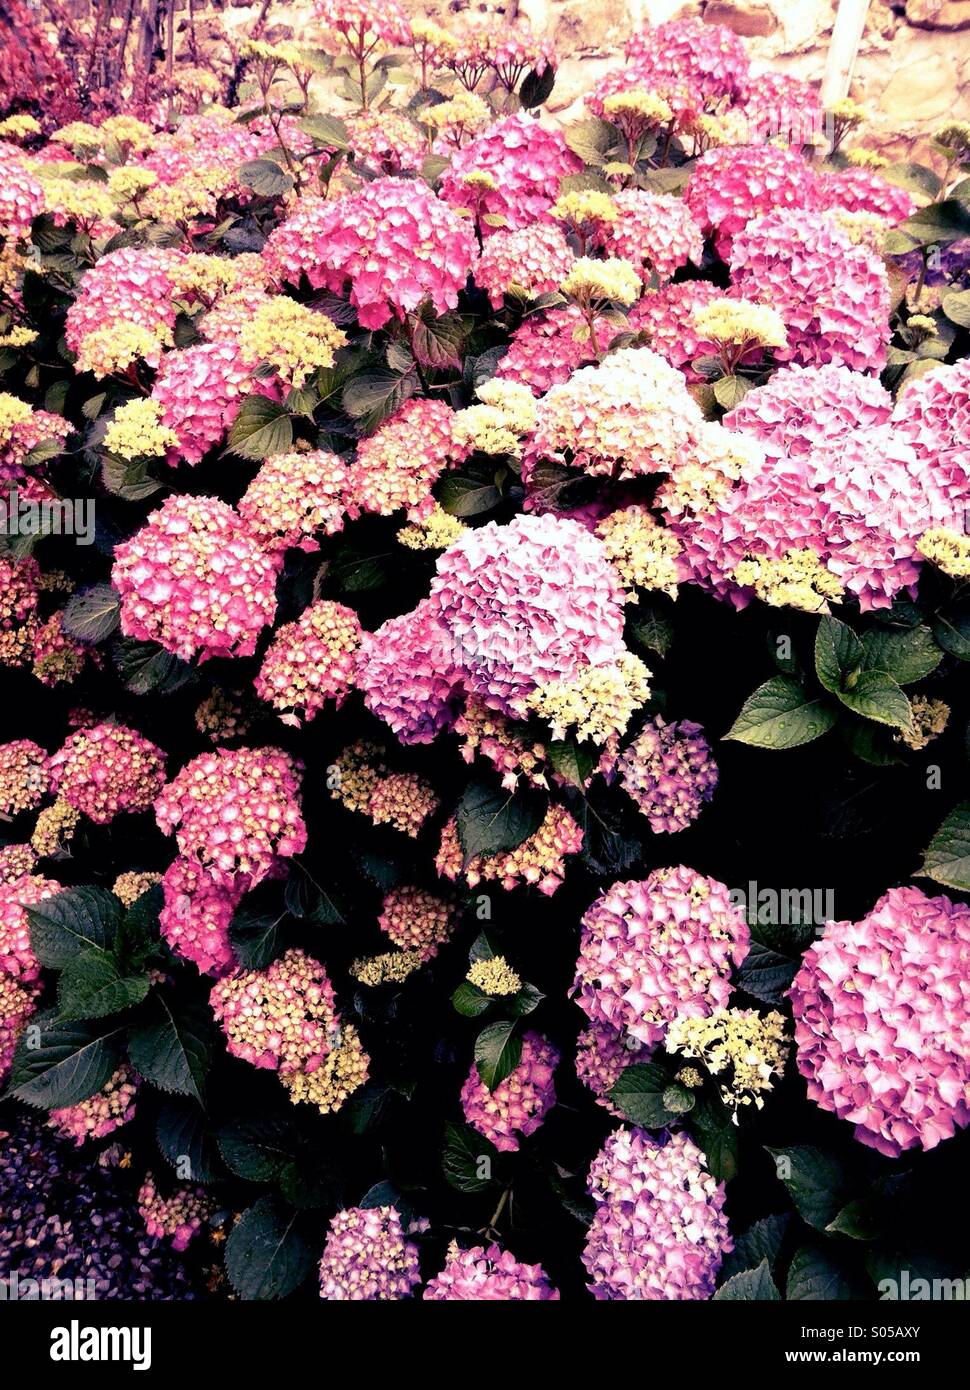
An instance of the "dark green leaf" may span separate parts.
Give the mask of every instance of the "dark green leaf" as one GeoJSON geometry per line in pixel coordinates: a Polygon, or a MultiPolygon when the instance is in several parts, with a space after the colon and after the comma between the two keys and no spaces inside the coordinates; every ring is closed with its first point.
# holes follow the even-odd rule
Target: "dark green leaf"
{"type": "Polygon", "coordinates": [[[491,1142],[474,1130],[466,1126],[448,1123],[446,1127],[442,1164],[443,1175],[451,1186],[464,1193],[482,1192],[496,1184],[495,1169],[499,1156],[491,1142]]]}
{"type": "Polygon", "coordinates": [[[160,1109],[156,1127],[156,1137],[161,1153],[172,1166],[181,1180],[204,1184],[211,1182],[218,1174],[219,1169],[216,1145],[208,1129],[205,1114],[192,1101],[174,1098],[165,1101],[160,1109]]]}
{"type": "Polygon", "coordinates": [[[934,619],[933,628],[935,639],[945,651],[962,661],[970,661],[970,614],[940,614],[934,619]]]}
{"type": "Polygon", "coordinates": [[[412,373],[401,374],[382,369],[375,369],[353,377],[342,389],[342,403],[344,411],[359,423],[359,427],[364,434],[372,433],[378,426],[413,394],[417,385],[416,377],[412,373]]]}
{"type": "Polygon", "coordinates": [[[770,1215],[757,1221],[736,1239],[734,1250],[725,1256],[722,1266],[722,1275],[727,1278],[744,1271],[756,1269],[764,1260],[772,1271],[791,1221],[789,1213],[770,1215]]]}
{"type": "Polygon", "coordinates": [[[241,166],[238,172],[239,182],[250,188],[259,196],[272,197],[286,193],[293,185],[293,179],[278,163],[265,157],[248,161],[241,166]]]}
{"type": "Polygon", "coordinates": [[[849,1196],[848,1181],[837,1159],[832,1155],[814,1146],[793,1146],[785,1148],[769,1148],[765,1149],[774,1159],[781,1179],[787,1188],[800,1215],[811,1226],[823,1231],[845,1204],[849,1196]]]}
{"type": "Polygon", "coordinates": [[[228,433],[227,452],[249,459],[262,461],[289,448],[293,438],[292,421],[286,407],[260,394],[252,394],[244,399],[228,433]]]}
{"type": "Polygon", "coordinates": [[[502,494],[495,480],[495,464],[471,461],[458,470],[451,471],[444,477],[437,490],[438,500],[443,510],[455,517],[464,518],[480,515],[493,509],[502,500],[502,494]]]}
{"type": "Polygon", "coordinates": [[[717,1290],[713,1296],[715,1301],[781,1301],[781,1297],[771,1275],[767,1260],[763,1260],[755,1269],[742,1272],[733,1276],[717,1290]]]}
{"type": "Polygon", "coordinates": [[[552,93],[555,82],[555,69],[548,63],[540,75],[533,69],[524,77],[519,90],[519,95],[522,106],[527,109],[533,109],[543,104],[552,93]]]}
{"type": "Polygon", "coordinates": [[[98,584],[74,594],[69,599],[63,611],[62,624],[64,631],[79,641],[96,645],[114,632],[120,620],[120,596],[110,584],[98,584]]]}
{"type": "Polygon", "coordinates": [[[26,909],[30,929],[32,950],[42,965],[54,969],[63,969],[82,951],[108,952],[113,946],[122,917],[122,906],[114,895],[101,888],[82,886],[65,890],[26,909]]]}
{"type": "Polygon", "coordinates": [[[815,668],[820,683],[830,692],[838,692],[842,687],[847,676],[861,667],[864,657],[863,645],[848,625],[831,616],[823,616],[820,621],[815,640],[815,668]]]}
{"type": "Polygon", "coordinates": [[[617,1081],[609,1091],[610,1098],[627,1119],[641,1128],[656,1129],[666,1127],[682,1112],[669,1107],[665,1101],[671,1084],[670,1073],[654,1062],[634,1064],[625,1068],[617,1081]]]}
{"type": "Polygon", "coordinates": [[[810,698],[798,679],[780,674],[760,686],[745,702],[737,719],[724,738],[767,749],[787,749],[807,743],[825,733],[835,723],[836,713],[816,698],[810,698]]]}
{"type": "Polygon", "coordinates": [[[464,323],[457,313],[449,313],[437,318],[430,307],[411,316],[411,341],[415,356],[420,364],[433,370],[442,370],[450,367],[461,368],[461,351],[466,335],[464,323]]]}
{"type": "Polygon", "coordinates": [[[934,836],[926,852],[921,869],[921,875],[963,892],[970,892],[970,801],[964,801],[956,807],[944,821],[934,836]]]}
{"type": "Polygon", "coordinates": [[[336,117],[323,114],[305,117],[298,122],[299,127],[308,134],[320,145],[332,150],[348,151],[351,147],[351,139],[346,125],[336,117]]]}
{"type": "Polygon", "coordinates": [[[855,713],[881,724],[904,730],[910,729],[912,725],[912,713],[908,698],[893,678],[883,671],[866,670],[861,672],[855,680],[850,675],[851,688],[836,691],[838,699],[855,713]]]}
{"type": "Polygon", "coordinates": [[[298,1142],[296,1130],[288,1119],[269,1114],[261,1114],[250,1118],[240,1119],[220,1128],[216,1135],[216,1141],[223,1160],[229,1169],[239,1177],[256,1182],[270,1182],[276,1179],[286,1164],[293,1160],[298,1142]]]}
{"type": "Polygon", "coordinates": [[[516,1020],[501,1020],[485,1027],[476,1039],[474,1055],[479,1077],[488,1090],[493,1090],[518,1066],[521,1059],[522,1041],[515,1033],[516,1020]]]}
{"type": "Polygon", "coordinates": [[[65,967],[58,981],[59,1016],[64,1020],[95,1019],[122,1012],[141,1002],[146,996],[150,987],[150,977],[146,974],[125,974],[113,956],[99,949],[80,951],[65,967]]]}
{"type": "Polygon", "coordinates": [[[590,742],[579,742],[575,740],[551,741],[547,746],[549,761],[553,768],[567,784],[579,788],[583,787],[595,770],[598,763],[600,750],[590,742]]]}
{"type": "Polygon", "coordinates": [[[46,1013],[32,1017],[17,1047],[9,1080],[9,1090],[14,1097],[35,1107],[53,1109],[77,1104],[100,1091],[120,1064],[121,1031],[115,1022],[90,1023],[61,1021],[46,1013]]]}
{"type": "Polygon", "coordinates": [[[865,633],[862,640],[864,649],[863,668],[886,672],[901,686],[920,681],[937,668],[943,656],[928,627],[918,626],[902,630],[875,628],[865,633]]]}
{"type": "Polygon", "coordinates": [[[795,1252],[788,1273],[786,1296],[789,1301],[849,1301],[862,1297],[855,1282],[844,1270],[834,1252],[815,1246],[805,1246],[795,1252]]]}
{"type": "Polygon", "coordinates": [[[482,782],[472,782],[466,789],[457,809],[457,825],[465,863],[479,855],[489,855],[514,849],[537,830],[542,821],[544,809],[541,798],[520,794],[512,794],[502,789],[497,790],[482,782]]]}
{"type": "Polygon", "coordinates": [[[121,679],[127,690],[136,695],[171,693],[195,678],[195,674],[189,665],[155,643],[139,641],[131,638],[122,638],[112,647],[112,657],[121,679]]]}
{"type": "Polygon", "coordinates": [[[285,1208],[273,1197],[265,1196],[245,1212],[233,1228],[227,1243],[225,1259],[226,1271],[233,1288],[240,1298],[250,1301],[263,1301],[283,1298],[300,1286],[310,1273],[314,1262],[313,1252],[300,1232],[298,1213],[285,1208]]]}
{"type": "Polygon", "coordinates": [[[129,1040],[129,1055],[134,1066],[142,1077],[165,1092],[192,1095],[200,1104],[204,1104],[205,1079],[210,1057],[212,1029],[207,1013],[191,1004],[180,1003],[176,1007],[159,991],[151,997],[146,1015],[148,1020],[132,1030],[129,1040]]]}
{"type": "Polygon", "coordinates": [[[490,1007],[493,1001],[488,995],[467,980],[463,980],[452,994],[452,1003],[457,1012],[466,1017],[478,1017],[490,1007]]]}
{"type": "Polygon", "coordinates": [[[619,131],[606,120],[590,119],[567,126],[563,132],[567,145],[587,164],[599,167],[623,158],[623,140],[619,131]]]}

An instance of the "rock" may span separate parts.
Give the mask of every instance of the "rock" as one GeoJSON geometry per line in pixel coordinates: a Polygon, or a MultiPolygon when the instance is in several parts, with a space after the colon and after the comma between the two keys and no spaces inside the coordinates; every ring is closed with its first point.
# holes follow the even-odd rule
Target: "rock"
{"type": "Polygon", "coordinates": [[[917,27],[952,31],[970,28],[970,0],[907,0],[905,12],[907,21],[917,27]]]}
{"type": "Polygon", "coordinates": [[[956,65],[952,58],[934,52],[896,69],[878,97],[878,108],[887,116],[905,124],[921,121],[942,118],[953,110],[957,79],[956,65]]]}
{"type": "Polygon", "coordinates": [[[779,22],[770,5],[766,3],[744,3],[744,0],[710,0],[704,11],[705,22],[723,25],[744,37],[763,37],[775,31],[779,26],[779,22]]]}

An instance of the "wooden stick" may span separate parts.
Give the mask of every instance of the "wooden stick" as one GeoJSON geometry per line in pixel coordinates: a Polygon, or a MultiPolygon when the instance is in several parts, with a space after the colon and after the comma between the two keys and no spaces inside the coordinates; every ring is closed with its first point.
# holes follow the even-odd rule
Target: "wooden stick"
{"type": "Polygon", "coordinates": [[[826,62],[820,95],[823,109],[827,109],[847,96],[853,68],[861,41],[870,0],[839,0],[838,9],[826,62]]]}

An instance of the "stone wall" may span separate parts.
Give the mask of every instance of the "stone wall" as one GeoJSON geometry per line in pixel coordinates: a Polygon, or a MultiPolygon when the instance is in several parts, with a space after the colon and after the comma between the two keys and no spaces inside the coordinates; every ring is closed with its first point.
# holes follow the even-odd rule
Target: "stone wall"
{"type": "MultiPolygon", "coordinates": [[[[463,12],[496,11],[507,14],[512,23],[521,15],[553,40],[560,62],[556,86],[548,107],[563,120],[579,115],[583,94],[598,77],[622,61],[622,45],[632,29],[646,22],[658,23],[681,14],[700,14],[708,22],[725,24],[746,38],[754,62],[811,80],[821,79],[834,20],[836,0],[648,0],[403,0],[411,14],[426,14],[446,26],[463,12]]],[[[943,119],[970,119],[970,0],[872,0],[849,93],[868,107],[872,119],[863,134],[865,142],[896,158],[910,153],[943,119]]],[[[271,18],[301,34],[306,26],[300,5],[274,4],[271,18]]],[[[236,8],[232,18],[238,22],[255,11],[236,8]]]]}

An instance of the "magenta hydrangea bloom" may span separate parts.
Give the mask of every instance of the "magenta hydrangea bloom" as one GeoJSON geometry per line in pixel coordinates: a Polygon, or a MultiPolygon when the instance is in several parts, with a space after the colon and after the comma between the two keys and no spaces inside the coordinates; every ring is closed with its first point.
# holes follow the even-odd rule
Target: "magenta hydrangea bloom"
{"type": "Polygon", "coordinates": [[[33,450],[42,443],[63,444],[72,429],[70,422],[59,415],[40,409],[34,409],[12,397],[7,396],[7,404],[14,403],[14,408],[20,407],[24,412],[22,418],[6,418],[0,431],[0,481],[17,480],[23,487],[26,477],[25,462],[33,450]]]}
{"type": "Polygon", "coordinates": [[[529,299],[555,291],[568,273],[575,258],[560,228],[550,221],[531,224],[516,231],[500,231],[489,237],[474,270],[474,277],[478,286],[487,291],[493,308],[501,308],[506,294],[513,286],[526,292],[529,299]]]}
{"type": "Polygon", "coordinates": [[[47,793],[50,785],[49,758],[45,749],[31,739],[17,739],[0,745],[0,814],[9,819],[23,811],[37,807],[47,793]]]}
{"type": "Polygon", "coordinates": [[[819,175],[819,205],[826,210],[853,213],[861,212],[875,215],[894,225],[908,218],[916,209],[916,202],[907,190],[889,182],[877,173],[865,168],[847,168],[819,175]]]}
{"type": "Polygon", "coordinates": [[[602,894],[583,916],[580,951],[573,988],[578,1003],[591,1021],[624,1032],[647,1047],[662,1041],[668,1024],[678,1016],[703,1017],[726,1005],[730,994],[730,971],[746,958],[750,934],[741,909],[732,902],[728,887],[685,866],[654,870],[645,881],[616,882],[602,894]]]}
{"type": "Polygon", "coordinates": [[[108,721],[76,731],[49,760],[52,791],[98,824],[108,824],[117,814],[147,811],[165,782],[164,751],[137,732],[123,725],[108,721]]]}
{"type": "Polygon", "coordinates": [[[428,1301],[558,1301],[561,1295],[550,1283],[541,1265],[518,1263],[509,1251],[503,1251],[494,1243],[487,1248],[479,1246],[462,1251],[454,1242],[449,1249],[445,1267],[426,1287],[423,1298],[428,1301]]]}
{"type": "Polygon", "coordinates": [[[172,495],[150,516],[144,526],[115,550],[112,583],[121,596],[121,627],[124,635],[157,643],[180,658],[252,655],[261,629],[275,617],[278,560],[258,546],[243,519],[226,503],[216,498],[172,495]]]}
{"type": "Polygon", "coordinates": [[[342,460],[326,450],[275,454],[264,461],[238,504],[238,511],[259,544],[267,550],[278,552],[294,546],[309,552],[318,549],[317,533],[332,535],[343,529],[345,516],[356,519],[357,509],[350,501],[349,471],[342,460]]]}
{"type": "Polygon", "coordinates": [[[673,833],[684,829],[699,816],[704,803],[712,799],[718,780],[718,770],[701,725],[685,720],[667,724],[660,715],[647,724],[620,757],[618,767],[622,786],[646,817],[653,833],[673,833]]]}
{"type": "Polygon", "coordinates": [[[764,385],[749,391],[740,404],[724,415],[722,423],[729,429],[741,431],[763,443],[767,456],[775,459],[803,457],[818,447],[837,445],[852,429],[887,423],[893,410],[892,396],[876,378],[834,363],[808,367],[794,364],[778,369],[764,385]]]}
{"type": "Polygon", "coordinates": [[[547,1113],[555,1104],[554,1072],[561,1055],[552,1044],[535,1032],[523,1034],[521,1060],[508,1076],[490,1091],[483,1082],[474,1063],[462,1089],[461,1100],[466,1122],[489,1139],[500,1152],[516,1152],[519,1148],[519,1140],[530,1136],[540,1127],[547,1113]]]}
{"type": "MultiPolygon", "coordinates": [[[[541,396],[553,386],[567,382],[576,369],[594,359],[593,345],[575,334],[584,322],[582,312],[575,306],[571,305],[546,312],[527,315],[512,334],[508,350],[498,363],[495,376],[525,383],[536,396],[541,396]]],[[[597,347],[605,349],[616,334],[616,326],[598,318],[595,326],[597,347]]]]}
{"type": "Polygon", "coordinates": [[[91,1139],[101,1139],[132,1120],[135,1113],[135,1103],[141,1078],[124,1062],[113,1074],[102,1088],[92,1096],[74,1105],[51,1110],[47,1123],[62,1138],[69,1139],[79,1146],[91,1139]]]}
{"type": "Polygon", "coordinates": [[[469,530],[440,557],[431,592],[452,638],[454,655],[468,692],[502,713],[523,716],[526,698],[537,686],[574,677],[583,666],[611,664],[623,651],[623,597],[602,543],[576,522],[551,516],[519,516],[503,527],[495,523],[469,530]]]}
{"type": "Polygon", "coordinates": [[[638,270],[644,283],[648,283],[654,273],[662,281],[668,281],[678,269],[690,261],[699,264],[703,254],[704,235],[683,198],[627,188],[616,194],[613,200],[618,213],[617,219],[604,229],[603,242],[609,255],[631,262],[638,270]]]}
{"type": "Polygon", "coordinates": [[[631,330],[646,333],[651,349],[684,374],[689,383],[705,380],[691,365],[703,350],[702,341],[694,325],[694,312],[713,300],[724,297],[724,292],[707,280],[686,280],[646,294],[633,306],[628,317],[631,330]]]}
{"type": "Polygon", "coordinates": [[[301,812],[299,794],[302,765],[280,749],[268,748],[219,749],[194,758],[175,776],[155,802],[156,819],[163,834],[176,834],[180,855],[203,867],[216,882],[234,888],[239,875],[248,875],[252,887],[273,871],[278,858],[289,858],[306,848],[306,829],[301,812]]]}
{"type": "Polygon", "coordinates": [[[0,971],[0,1083],[5,1081],[13,1060],[20,1037],[30,1017],[35,1011],[40,990],[38,986],[25,986],[9,974],[0,971]]]}
{"type": "Polygon", "coordinates": [[[588,1189],[597,1205],[582,1258],[590,1280],[589,1289],[597,1301],[700,1300],[712,1297],[723,1257],[734,1248],[724,1210],[724,1185],[716,1182],[705,1167],[705,1155],[685,1132],[658,1138],[639,1130],[622,1128],[612,1133],[590,1167],[588,1189]]]}
{"type": "Polygon", "coordinates": [[[811,365],[839,362],[859,371],[878,373],[884,367],[889,336],[890,289],[884,261],[862,245],[855,245],[829,214],[785,208],[754,218],[734,239],[729,257],[735,289],[742,297],[771,304],[785,321],[789,346],[775,351],[776,358],[811,365]]]}
{"type": "Polygon", "coordinates": [[[40,979],[41,968],[31,946],[30,927],[25,910],[63,891],[61,883],[31,874],[25,874],[10,882],[0,883],[0,973],[18,981],[23,986],[31,986],[40,979]]]}
{"type": "Polygon", "coordinates": [[[647,1062],[654,1050],[653,1046],[643,1046],[623,1033],[601,1023],[593,1023],[579,1035],[576,1042],[575,1069],[577,1077],[594,1095],[598,1103],[612,1115],[622,1119],[624,1114],[610,1100],[609,1093],[627,1067],[647,1062]]]}
{"type": "Polygon", "coordinates": [[[182,253],[173,249],[153,247],[123,247],[104,256],[83,275],[77,296],[68,311],[65,322],[65,339],[71,351],[78,352],[83,339],[94,330],[113,324],[132,324],[147,330],[161,341],[171,342],[176,316],[177,272],[184,259],[182,253]]]}
{"type": "Polygon", "coordinates": [[[30,173],[18,157],[19,151],[5,143],[0,150],[0,236],[13,242],[29,237],[33,219],[43,212],[45,204],[43,185],[30,173]]]}
{"type": "Polygon", "coordinates": [[[388,725],[403,744],[429,743],[455,720],[455,693],[461,677],[455,666],[454,640],[436,605],[430,599],[422,601],[412,612],[388,620],[374,633],[364,633],[357,659],[355,679],[369,710],[388,725]]]}
{"type": "Polygon", "coordinates": [[[269,274],[276,280],[297,284],[305,273],[313,285],[341,293],[349,285],[350,301],[357,309],[359,322],[363,328],[381,328],[393,315],[402,318],[428,298],[439,315],[455,307],[477,253],[473,229],[419,179],[383,178],[368,183],[361,191],[332,200],[303,199],[293,214],[272,232],[262,253],[269,274]]]}
{"type": "Polygon", "coordinates": [[[241,875],[232,883],[214,880],[202,867],[185,858],[177,858],[166,871],[162,880],[164,899],[159,918],[161,933],[174,952],[183,959],[193,962],[203,974],[219,977],[231,971],[237,965],[229,942],[229,931],[235,911],[249,886],[248,876],[241,875]]]}
{"type": "Polygon", "coordinates": [[[167,1198],[162,1196],[152,1174],[148,1172],[138,1194],[138,1210],[149,1236],[170,1240],[173,1250],[183,1252],[198,1233],[211,1210],[211,1204],[201,1187],[177,1186],[167,1198]]]}
{"type": "MultiPolygon", "coordinates": [[[[795,208],[798,216],[819,206],[816,174],[799,154],[790,149],[773,145],[758,146],[719,146],[704,153],[695,161],[685,195],[686,205],[706,235],[713,233],[715,247],[724,260],[731,258],[734,239],[750,222],[761,214],[795,208]]],[[[765,301],[774,304],[774,300],[766,294],[765,301]]]]}
{"type": "Polygon", "coordinates": [[[338,1211],[332,1219],[319,1267],[320,1298],[332,1301],[388,1301],[408,1298],[421,1280],[417,1246],[407,1239],[399,1211],[393,1206],[355,1207],[338,1211]]]}
{"type": "Polygon", "coordinates": [[[413,521],[424,517],[433,507],[432,487],[448,466],[464,458],[465,450],[457,447],[452,439],[452,424],[455,411],[444,401],[416,398],[406,402],[382,423],[375,433],[358,444],[356,458],[348,473],[348,494],[361,512],[390,515],[404,507],[413,521]]]}
{"type": "Polygon", "coordinates": [[[798,1072],[807,1080],[809,1098],[854,1125],[856,1138],[892,1158],[914,1147],[929,1150],[970,1122],[970,1001],[967,994],[966,964],[970,950],[970,907],[942,895],[930,898],[919,889],[905,886],[889,890],[860,922],[829,922],[820,941],[808,949],[791,988],[798,1072]]]}
{"type": "Polygon", "coordinates": [[[277,710],[282,722],[298,727],[314,718],[328,700],[340,707],[354,686],[357,652],[362,633],[356,611],[331,600],[320,600],[310,606],[293,622],[282,625],[274,634],[254,683],[257,695],[277,710]]]}
{"type": "Polygon", "coordinates": [[[178,445],[167,452],[167,461],[174,466],[182,460],[191,465],[198,464],[207,452],[221,442],[238,413],[243,397],[256,388],[261,394],[273,394],[265,382],[261,385],[253,379],[254,363],[244,358],[236,344],[222,341],[195,344],[183,350],[165,353],[151,395],[161,409],[160,425],[178,435],[178,445]]]}
{"type": "MultiPolygon", "coordinates": [[[[582,171],[582,161],[570,151],[560,131],[547,129],[524,111],[495,122],[455,154],[440,183],[442,197],[455,208],[479,207],[483,213],[503,219],[502,229],[514,231],[533,225],[557,198],[560,181],[564,176],[582,171]],[[473,200],[463,176],[472,173],[490,175],[495,185],[473,200]]],[[[485,223],[481,229],[486,238],[497,230],[485,223]]]]}
{"type": "Polygon", "coordinates": [[[735,101],[748,83],[749,59],[742,39],[726,26],[705,23],[697,16],[669,20],[657,25],[646,24],[632,34],[626,43],[627,65],[609,73],[586,103],[595,114],[602,114],[602,100],[615,92],[631,89],[655,90],[665,97],[677,113],[712,108],[735,101]]]}
{"type": "Polygon", "coordinates": [[[741,108],[747,121],[749,138],[765,137],[777,133],[791,138],[793,144],[808,144],[813,135],[822,131],[824,114],[817,87],[786,72],[768,70],[757,74],[751,73],[745,81],[741,95],[741,108]]]}
{"type": "Polygon", "coordinates": [[[970,494],[970,357],[952,364],[942,365],[907,384],[897,397],[892,419],[894,429],[915,451],[918,457],[932,473],[935,488],[945,500],[942,522],[964,530],[963,514],[970,494]]]}

